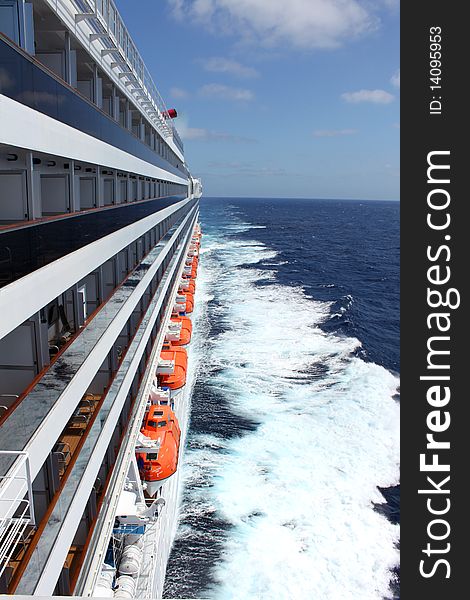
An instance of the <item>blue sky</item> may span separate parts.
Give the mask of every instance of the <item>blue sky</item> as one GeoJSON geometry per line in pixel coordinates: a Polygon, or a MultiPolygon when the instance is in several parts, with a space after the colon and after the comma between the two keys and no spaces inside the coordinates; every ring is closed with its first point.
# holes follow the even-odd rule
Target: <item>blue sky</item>
{"type": "Polygon", "coordinates": [[[186,157],[192,172],[203,179],[205,196],[216,196],[399,199],[399,13],[397,0],[138,0],[117,0],[118,7],[167,105],[178,110],[177,127],[184,140],[186,157]]]}

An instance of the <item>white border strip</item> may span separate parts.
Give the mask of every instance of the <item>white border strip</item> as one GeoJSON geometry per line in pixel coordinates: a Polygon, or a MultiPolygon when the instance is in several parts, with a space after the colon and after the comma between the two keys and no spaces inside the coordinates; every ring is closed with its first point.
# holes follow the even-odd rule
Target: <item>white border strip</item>
{"type": "Polygon", "coordinates": [[[0,94],[0,121],[1,143],[26,149],[103,166],[123,171],[127,171],[148,177],[156,178],[184,185],[188,185],[188,180],[167,171],[120,149],[14,100],[6,96],[0,94]]]}

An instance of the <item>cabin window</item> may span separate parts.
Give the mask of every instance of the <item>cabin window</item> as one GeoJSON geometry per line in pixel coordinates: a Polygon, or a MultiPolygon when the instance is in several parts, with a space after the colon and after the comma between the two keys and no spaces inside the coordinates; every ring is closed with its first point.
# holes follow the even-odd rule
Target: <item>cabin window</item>
{"type": "Polygon", "coordinates": [[[165,421],[161,421],[159,422],[158,422],[157,426],[161,428],[162,427],[166,426],[167,424],[167,422],[165,421]]]}
{"type": "Polygon", "coordinates": [[[157,460],[158,456],[158,454],[147,454],[147,460],[151,461],[153,460],[157,460]]]}
{"type": "Polygon", "coordinates": [[[157,423],[155,421],[149,420],[147,424],[148,427],[155,428],[157,427],[157,423]]]}

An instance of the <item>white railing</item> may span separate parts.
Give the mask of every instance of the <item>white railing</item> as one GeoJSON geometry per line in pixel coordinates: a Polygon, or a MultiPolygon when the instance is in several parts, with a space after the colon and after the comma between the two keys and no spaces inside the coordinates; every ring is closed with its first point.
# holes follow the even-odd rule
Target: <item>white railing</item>
{"type": "MultiPolygon", "coordinates": [[[[98,517],[94,533],[82,566],[75,590],[75,593],[85,597],[93,597],[93,591],[97,583],[115,523],[115,517],[120,496],[128,476],[132,456],[135,456],[135,449],[153,383],[154,375],[158,364],[166,330],[170,321],[171,311],[167,308],[156,340],[138,393],[128,427],[128,432],[121,446],[113,471],[104,500],[102,509],[98,517]]],[[[189,243],[185,243],[177,255],[176,263],[171,267],[167,282],[161,292],[162,299],[178,263],[178,259],[185,253],[189,243]]],[[[182,261],[174,281],[170,296],[175,296],[181,279],[182,269],[184,261],[182,261]]],[[[190,212],[181,226],[181,229],[188,220],[194,219],[194,213],[190,212]]],[[[167,307],[172,306],[168,302],[167,307]]]]}
{"type": "Polygon", "coordinates": [[[25,533],[27,528],[35,525],[32,485],[28,453],[20,451],[0,451],[0,456],[7,458],[11,457],[15,459],[12,467],[6,475],[0,477],[0,577],[8,565],[18,545],[25,541],[25,533]]]}
{"type": "Polygon", "coordinates": [[[129,88],[139,106],[156,126],[164,137],[172,137],[177,146],[182,150],[182,144],[178,134],[168,115],[167,109],[139,52],[122,20],[113,0],[72,0],[78,12],[74,15],[75,23],[85,21],[90,29],[89,38],[91,42],[98,41],[102,44],[101,57],[109,55],[112,61],[110,65],[110,69],[117,69],[119,79],[125,79],[124,85],[129,88]]]}

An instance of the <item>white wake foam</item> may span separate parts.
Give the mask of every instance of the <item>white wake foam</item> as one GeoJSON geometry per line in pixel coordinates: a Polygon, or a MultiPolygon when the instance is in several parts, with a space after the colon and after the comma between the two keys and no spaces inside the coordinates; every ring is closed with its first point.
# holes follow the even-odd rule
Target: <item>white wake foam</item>
{"type": "MultiPolygon", "coordinates": [[[[220,562],[212,568],[217,585],[202,595],[220,599],[258,599],[378,600],[387,596],[391,569],[398,564],[398,528],[373,509],[373,502],[384,502],[376,486],[394,485],[398,479],[399,443],[399,408],[393,397],[399,381],[385,369],[353,356],[359,340],[324,333],[318,326],[329,315],[330,304],[306,298],[301,289],[279,285],[255,286],[257,282],[272,277],[268,272],[237,267],[277,256],[257,242],[233,241],[205,235],[203,239],[204,256],[200,261],[199,280],[207,300],[214,294],[232,328],[206,344],[202,363],[223,369],[208,368],[206,375],[226,398],[233,412],[260,422],[257,430],[234,439],[222,440],[213,436],[198,436],[201,448],[187,453],[186,480],[211,479],[212,487],[199,488],[192,500],[205,510],[209,507],[232,525],[220,562]],[[224,452],[211,450],[222,447],[224,452]]],[[[250,227],[241,223],[239,231],[250,227]]]]}

